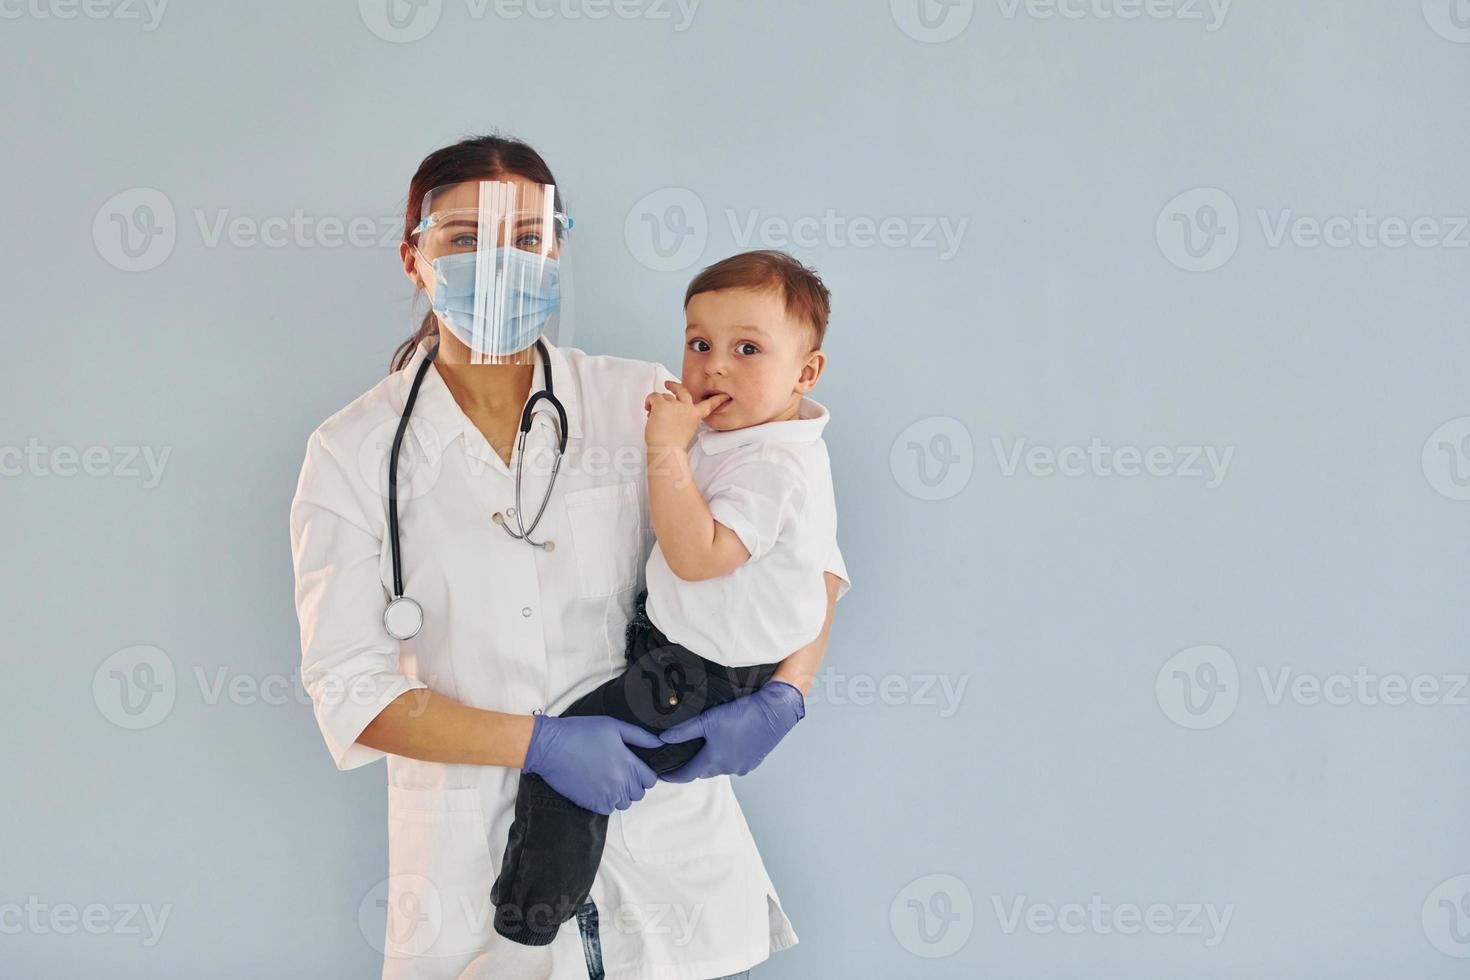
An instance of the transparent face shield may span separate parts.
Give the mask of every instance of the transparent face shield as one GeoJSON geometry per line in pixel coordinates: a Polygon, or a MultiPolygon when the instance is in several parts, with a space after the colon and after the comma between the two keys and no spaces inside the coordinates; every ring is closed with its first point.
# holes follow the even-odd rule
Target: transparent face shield
{"type": "Polygon", "coordinates": [[[424,279],[434,313],[453,338],[468,349],[469,364],[534,364],[536,340],[543,337],[556,346],[570,343],[570,269],[567,259],[567,236],[573,222],[563,211],[554,185],[515,181],[468,181],[433,189],[424,199],[421,222],[410,238],[422,262],[431,271],[424,279]]]}

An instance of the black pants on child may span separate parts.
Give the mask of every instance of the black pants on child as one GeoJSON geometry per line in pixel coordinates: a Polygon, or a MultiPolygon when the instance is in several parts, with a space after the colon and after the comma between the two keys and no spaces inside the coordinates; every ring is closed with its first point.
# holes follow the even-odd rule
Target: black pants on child
{"type": "MultiPolygon", "coordinates": [[[[605,845],[608,817],[579,807],[555,791],[539,776],[524,773],[520,778],[514,816],[500,874],[490,891],[496,908],[494,927],[500,935],[526,945],[547,945],[588,896],[605,845]]],[[[677,644],[670,643],[645,615],[645,592],[638,597],[636,619],[627,627],[626,672],[575,701],[562,716],[604,715],[634,724],[652,732],[661,732],[708,709],[756,691],[774,674],[777,664],[732,668],[710,662],[677,644]]],[[[660,776],[690,760],[704,744],[703,738],[652,749],[628,747],[660,776]]]]}

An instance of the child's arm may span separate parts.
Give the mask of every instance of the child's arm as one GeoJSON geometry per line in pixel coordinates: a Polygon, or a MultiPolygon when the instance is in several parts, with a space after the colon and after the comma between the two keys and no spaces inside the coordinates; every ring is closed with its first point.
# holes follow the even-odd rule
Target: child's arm
{"type": "Polygon", "coordinates": [[[751,557],[740,538],[729,528],[715,520],[693,479],[687,449],[700,421],[729,399],[726,395],[715,395],[696,404],[681,383],[670,381],[665,384],[673,394],[653,393],[648,396],[645,406],[649,413],[645,433],[651,523],[664,557],[673,573],[685,581],[698,581],[729,574],[751,557]]]}
{"type": "Polygon", "coordinates": [[[818,636],[804,647],[792,653],[781,662],[771,680],[785,682],[799,689],[804,696],[808,694],[825,654],[836,604],[840,580],[833,572],[824,572],[824,578],[827,596],[827,609],[823,625],[818,636]]]}

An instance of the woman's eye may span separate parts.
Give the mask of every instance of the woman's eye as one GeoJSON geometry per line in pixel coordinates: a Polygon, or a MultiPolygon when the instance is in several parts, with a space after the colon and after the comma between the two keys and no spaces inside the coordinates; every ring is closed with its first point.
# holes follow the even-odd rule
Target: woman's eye
{"type": "Polygon", "coordinates": [[[759,353],[759,348],[751,342],[745,342],[737,345],[737,351],[741,354],[747,356],[753,355],[759,353]]]}
{"type": "Polygon", "coordinates": [[[452,243],[454,247],[465,248],[471,249],[477,247],[477,236],[470,234],[464,234],[453,238],[452,243]]]}
{"type": "Polygon", "coordinates": [[[516,244],[517,248],[528,251],[539,251],[542,240],[541,235],[537,234],[526,234],[517,239],[516,244]]]}

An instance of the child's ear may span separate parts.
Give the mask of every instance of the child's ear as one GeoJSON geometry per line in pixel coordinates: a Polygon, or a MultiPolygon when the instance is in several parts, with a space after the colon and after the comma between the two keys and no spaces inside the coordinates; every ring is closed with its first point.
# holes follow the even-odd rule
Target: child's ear
{"type": "Polygon", "coordinates": [[[803,395],[811,391],[815,386],[825,367],[825,354],[820,350],[813,350],[807,356],[797,380],[796,391],[803,395]]]}

